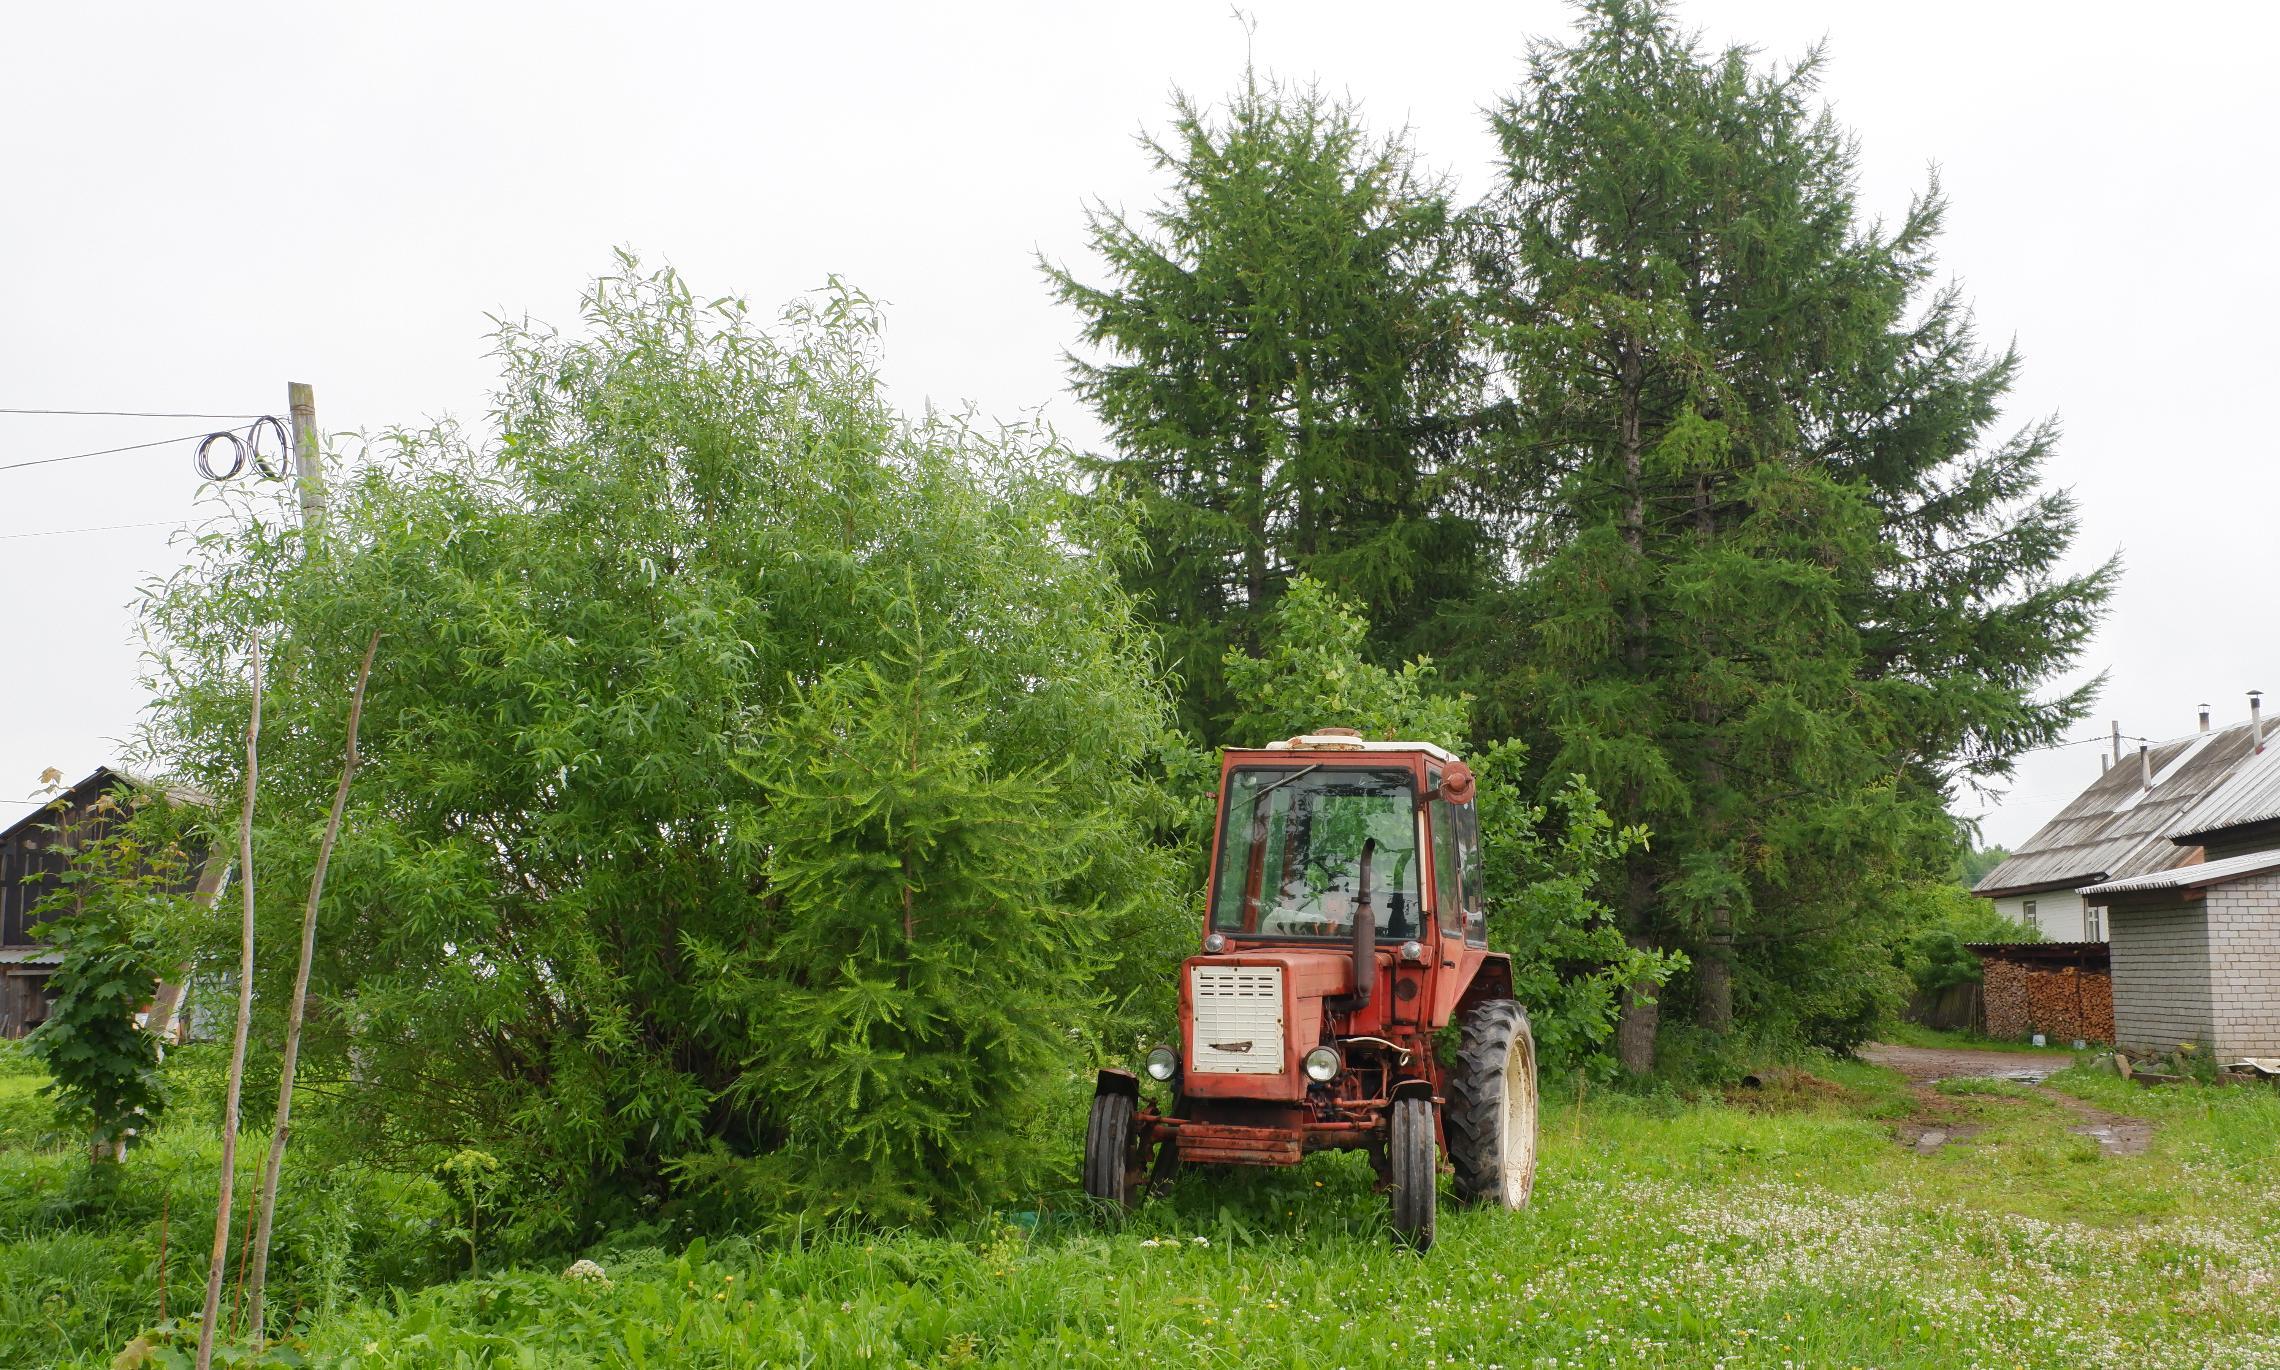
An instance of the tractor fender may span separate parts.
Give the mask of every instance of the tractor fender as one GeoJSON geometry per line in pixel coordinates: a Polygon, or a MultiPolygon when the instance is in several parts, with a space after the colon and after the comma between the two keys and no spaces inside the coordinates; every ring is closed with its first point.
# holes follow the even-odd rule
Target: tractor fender
{"type": "Polygon", "coordinates": [[[1101,1068],[1096,1075],[1096,1095],[1118,1094],[1137,1099],[1139,1091],[1137,1076],[1132,1071],[1115,1068],[1101,1068]]]}
{"type": "Polygon", "coordinates": [[[1484,1002],[1515,997],[1509,956],[1502,953],[1485,953],[1458,998],[1455,1007],[1459,1015],[1484,1002]]]}

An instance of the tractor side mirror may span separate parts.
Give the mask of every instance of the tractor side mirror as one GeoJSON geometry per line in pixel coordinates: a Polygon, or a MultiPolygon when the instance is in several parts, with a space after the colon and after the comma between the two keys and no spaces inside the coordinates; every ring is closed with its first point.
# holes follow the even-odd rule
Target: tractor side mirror
{"type": "Polygon", "coordinates": [[[1475,777],[1470,768],[1460,761],[1450,764],[1443,773],[1439,787],[1431,797],[1440,799],[1452,805],[1464,805],[1473,799],[1475,791],[1475,777]]]}

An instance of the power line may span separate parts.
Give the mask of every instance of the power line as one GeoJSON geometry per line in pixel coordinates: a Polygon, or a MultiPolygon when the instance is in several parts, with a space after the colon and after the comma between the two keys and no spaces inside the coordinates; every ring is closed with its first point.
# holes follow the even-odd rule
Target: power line
{"type": "Polygon", "coordinates": [[[242,419],[259,418],[258,414],[205,413],[174,411],[139,411],[55,409],[0,407],[0,413],[29,415],[153,418],[242,419]]]}
{"type": "Polygon", "coordinates": [[[9,540],[40,537],[55,536],[168,526],[175,527],[185,526],[182,521],[157,521],[78,528],[43,530],[16,533],[0,534],[0,540],[9,540]]]}
{"type": "Polygon", "coordinates": [[[160,440],[26,461],[0,464],[0,470],[17,469],[164,446],[180,442],[194,441],[206,437],[206,433],[200,432],[160,440]]]}

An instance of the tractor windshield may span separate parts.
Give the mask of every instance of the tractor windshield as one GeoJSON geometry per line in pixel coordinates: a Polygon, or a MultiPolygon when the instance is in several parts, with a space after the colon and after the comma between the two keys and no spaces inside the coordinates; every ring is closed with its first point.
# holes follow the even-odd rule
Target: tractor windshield
{"type": "Polygon", "coordinates": [[[1418,823],[1412,783],[1407,771],[1315,766],[1243,769],[1230,774],[1225,799],[1219,861],[1212,902],[1212,927],[1223,932],[1300,937],[1350,937],[1355,909],[1366,893],[1381,938],[1418,936],[1419,892],[1418,823]],[[1367,891],[1361,889],[1363,848],[1374,838],[1367,891]]]}

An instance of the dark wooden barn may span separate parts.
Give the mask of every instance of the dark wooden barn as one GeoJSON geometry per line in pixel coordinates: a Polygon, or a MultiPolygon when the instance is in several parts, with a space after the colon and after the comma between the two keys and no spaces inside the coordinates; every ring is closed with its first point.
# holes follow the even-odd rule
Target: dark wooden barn
{"type": "MultiPolygon", "coordinates": [[[[0,833],[0,1038],[20,1037],[46,1019],[50,999],[46,987],[59,959],[37,936],[37,904],[57,887],[72,847],[100,837],[135,796],[155,794],[174,802],[206,803],[205,797],[193,791],[163,785],[123,770],[103,766],[0,833]]],[[[220,877],[220,864],[200,861],[180,891],[211,900],[220,877]]],[[[163,987],[153,1016],[171,1020],[177,993],[171,986],[163,987]]]]}

